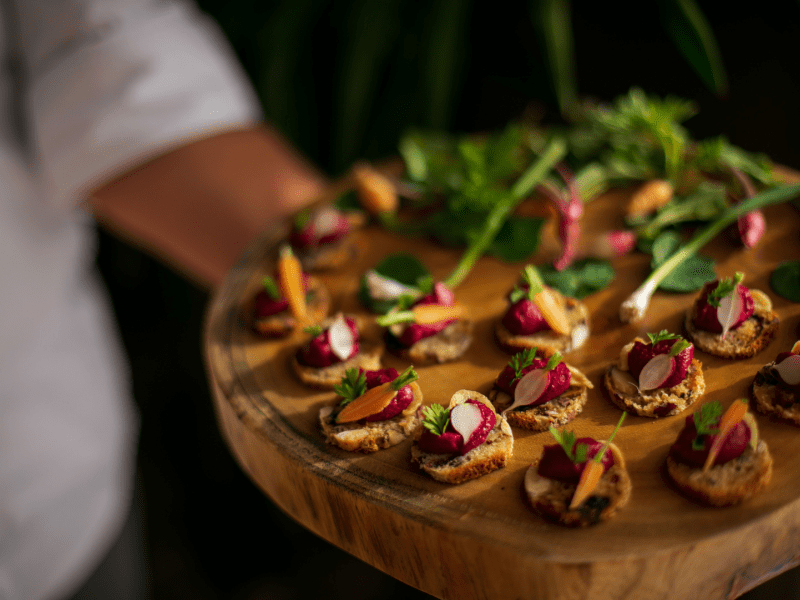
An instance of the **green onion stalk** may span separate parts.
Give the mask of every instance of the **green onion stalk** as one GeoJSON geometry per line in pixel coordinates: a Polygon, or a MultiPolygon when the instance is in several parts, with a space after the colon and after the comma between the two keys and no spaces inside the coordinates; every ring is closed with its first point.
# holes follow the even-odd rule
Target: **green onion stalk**
{"type": "Polygon", "coordinates": [[[787,201],[800,195],[800,184],[775,187],[746,199],[740,203],[727,209],[716,219],[675,252],[655,270],[649,276],[620,306],[620,318],[624,323],[637,322],[643,319],[653,294],[659,285],[669,274],[689,257],[696,254],[701,248],[727,227],[749,212],[787,201]]]}

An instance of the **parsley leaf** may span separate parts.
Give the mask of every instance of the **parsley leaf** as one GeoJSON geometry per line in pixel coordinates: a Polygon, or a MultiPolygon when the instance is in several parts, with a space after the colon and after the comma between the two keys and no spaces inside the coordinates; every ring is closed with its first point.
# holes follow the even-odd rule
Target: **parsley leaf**
{"type": "Polygon", "coordinates": [[[355,368],[350,368],[346,370],[339,384],[335,384],[333,389],[342,399],[339,406],[344,406],[362,395],[366,392],[366,378],[365,373],[355,368]]]}
{"type": "Polygon", "coordinates": [[[740,272],[736,272],[733,278],[725,278],[719,281],[719,282],[715,289],[708,294],[707,299],[708,304],[715,307],[719,307],[720,301],[732,293],[736,287],[744,279],[744,274],[740,272]]]}
{"type": "Polygon", "coordinates": [[[551,434],[561,446],[570,460],[575,463],[579,463],[586,462],[588,449],[586,444],[576,444],[577,438],[573,432],[565,430],[560,432],[551,426],[548,430],[551,434]]]}
{"type": "Polygon", "coordinates": [[[450,420],[450,412],[447,407],[439,404],[431,404],[433,405],[423,407],[422,412],[424,418],[422,424],[428,430],[435,435],[441,435],[445,432],[450,420]]]}
{"type": "Polygon", "coordinates": [[[698,434],[692,442],[692,448],[695,450],[702,450],[705,442],[701,437],[707,435],[713,435],[719,432],[717,425],[722,415],[723,411],[721,403],[717,401],[713,401],[702,405],[699,410],[693,414],[693,420],[698,434]]]}
{"type": "Polygon", "coordinates": [[[522,377],[524,369],[532,364],[533,360],[536,358],[537,348],[526,348],[513,356],[508,364],[514,371],[515,375],[514,379],[518,379],[522,377]]]}
{"type": "Polygon", "coordinates": [[[308,334],[312,336],[312,337],[316,337],[322,334],[324,330],[319,324],[315,324],[313,325],[307,326],[303,328],[303,332],[308,334]]]}

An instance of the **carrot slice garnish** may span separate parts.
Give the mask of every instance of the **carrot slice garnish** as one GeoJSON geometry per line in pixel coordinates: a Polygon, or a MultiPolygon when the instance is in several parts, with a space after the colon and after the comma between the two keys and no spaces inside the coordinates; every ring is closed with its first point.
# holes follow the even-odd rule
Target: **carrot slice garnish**
{"type": "Polygon", "coordinates": [[[704,472],[708,470],[713,464],[726,439],[733,429],[744,417],[747,412],[749,404],[746,398],[736,399],[722,416],[719,423],[719,431],[711,447],[708,455],[703,467],[704,472]]]}
{"type": "Polygon", "coordinates": [[[289,309],[293,316],[301,322],[305,322],[308,320],[305,293],[303,288],[302,273],[302,268],[299,260],[292,251],[290,246],[286,245],[281,248],[278,261],[278,272],[281,290],[289,305],[289,309]]]}
{"type": "Polygon", "coordinates": [[[800,340],[798,340],[793,346],[791,350],[791,353],[795,354],[800,353],[800,340]]]}
{"type": "Polygon", "coordinates": [[[573,510],[582,504],[595,490],[605,470],[602,460],[604,455],[625,419],[627,412],[623,412],[614,430],[609,438],[599,452],[590,460],[585,464],[569,506],[569,510],[573,510]]]}
{"type": "Polygon", "coordinates": [[[587,462],[582,472],[574,494],[569,506],[569,510],[573,510],[582,504],[591,494],[596,488],[604,471],[604,467],[602,463],[591,460],[587,462]]]}
{"type": "Polygon", "coordinates": [[[425,304],[416,306],[412,308],[415,323],[422,325],[427,325],[461,318],[466,312],[464,305],[457,303],[451,305],[425,304]]]}
{"type": "Polygon", "coordinates": [[[340,423],[356,421],[378,413],[388,406],[399,390],[417,380],[418,376],[412,365],[410,366],[393,380],[369,389],[363,394],[346,405],[336,417],[336,422],[340,423]]]}
{"type": "Polygon", "coordinates": [[[346,405],[336,417],[336,422],[341,423],[356,421],[380,412],[390,404],[397,391],[391,387],[391,381],[372,388],[371,388],[363,395],[346,405]]]}
{"type": "Polygon", "coordinates": [[[539,310],[550,328],[557,333],[561,335],[566,335],[570,333],[571,329],[568,317],[565,308],[554,293],[552,289],[545,286],[537,269],[531,265],[526,265],[523,276],[529,286],[530,298],[539,310]]]}

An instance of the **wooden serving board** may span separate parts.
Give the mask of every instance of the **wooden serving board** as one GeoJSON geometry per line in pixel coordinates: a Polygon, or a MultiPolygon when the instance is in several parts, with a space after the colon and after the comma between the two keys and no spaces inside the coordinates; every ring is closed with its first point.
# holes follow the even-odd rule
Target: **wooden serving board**
{"type": "MultiPolygon", "coordinates": [[[[634,486],[631,501],[613,520],[587,529],[567,529],[542,519],[529,508],[521,491],[524,472],[546,443],[554,443],[549,434],[515,430],[514,458],[504,469],[455,487],[433,481],[410,465],[410,441],[370,455],[348,453],[323,442],[317,412],[335,396],[303,387],[288,368],[288,361],[305,336],[301,333],[281,341],[262,340],[250,331],[249,310],[262,276],[273,271],[276,248],[286,235],[286,222],[267,232],[243,257],[216,294],[209,311],[204,343],[219,423],[235,457],[254,482],[286,512],[315,533],[391,575],[437,597],[449,599],[636,599],[732,598],[800,562],[800,428],[757,417],[774,458],[774,475],[766,491],[740,506],[720,509],[702,506],[683,497],[668,484],[663,473],[664,458],[687,414],[657,420],[629,416],[615,440],[625,455],[634,486]]],[[[769,275],[780,261],[800,258],[800,212],[786,203],[766,210],[768,232],[757,247],[746,251],[723,233],[703,251],[715,259],[720,277],[743,271],[746,285],[768,292],[782,321],[779,337],[752,360],[728,361],[697,351],[708,385],[703,401],[719,400],[724,406],[745,395],[757,370],[800,338],[800,305],[778,297],[769,288],[769,275]]],[[[610,434],[620,415],[602,389],[603,372],[632,337],[665,329],[680,333],[682,318],[696,295],[657,293],[642,324],[622,325],[617,307],[649,274],[648,257],[635,253],[613,260],[617,274],[612,286],[585,299],[591,313],[591,336],[585,347],[566,354],[566,361],[583,370],[594,384],[586,409],[570,426],[577,434],[603,438],[610,434]]],[[[459,362],[417,368],[426,403],[447,403],[453,392],[464,387],[486,393],[510,356],[497,348],[491,329],[506,307],[505,296],[523,268],[484,257],[456,291],[457,298],[469,307],[476,323],[474,344],[459,362]]],[[[460,253],[430,243],[401,238],[371,227],[358,232],[360,254],[346,270],[320,276],[334,296],[334,309],[369,316],[355,299],[359,277],[386,255],[402,251],[414,253],[438,279],[449,274],[460,253]]],[[[588,244],[603,230],[621,227],[624,192],[614,192],[586,205],[584,241],[588,244]]],[[[552,258],[556,249],[553,223],[549,223],[535,264],[552,258]]],[[[408,363],[387,355],[384,364],[402,370],[408,363]]]]}

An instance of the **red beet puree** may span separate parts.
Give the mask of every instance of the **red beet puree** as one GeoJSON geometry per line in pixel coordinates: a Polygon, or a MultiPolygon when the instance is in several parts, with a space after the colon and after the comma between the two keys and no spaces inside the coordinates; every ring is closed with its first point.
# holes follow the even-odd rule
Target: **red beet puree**
{"type": "MultiPolygon", "coordinates": [[[[330,344],[329,335],[329,330],[327,329],[315,337],[298,351],[298,359],[300,363],[311,367],[322,368],[344,361],[333,352],[330,344]]],[[[357,354],[359,350],[359,336],[357,326],[355,320],[345,317],[345,321],[353,336],[353,346],[350,354],[347,359],[351,358],[357,354]]]]}
{"type": "Polygon", "coordinates": [[[529,335],[541,331],[551,329],[538,308],[533,301],[527,298],[523,298],[509,307],[502,319],[502,325],[511,333],[515,335],[529,335]]]}
{"type": "MultiPolygon", "coordinates": [[[[696,314],[693,321],[698,328],[715,333],[722,333],[723,329],[717,317],[717,307],[708,303],[708,295],[715,290],[719,282],[718,280],[706,284],[703,289],[697,303],[696,314]]],[[[742,309],[737,319],[729,329],[733,330],[737,328],[754,313],[754,301],[747,287],[738,284],[734,293],[739,293],[742,301],[742,309]]]]}
{"type": "MultiPolygon", "coordinates": [[[[629,370],[634,379],[638,381],[641,371],[654,356],[661,354],[669,354],[672,346],[680,340],[670,339],[657,342],[655,345],[636,342],[628,355],[628,364],[629,370]]],[[[668,388],[678,385],[684,380],[693,359],[694,346],[691,345],[674,357],[675,367],[671,374],[658,388],[668,388]]]]}
{"type": "MultiPolygon", "coordinates": [[[[717,437],[716,435],[704,435],[702,450],[696,450],[692,448],[692,443],[697,436],[697,432],[693,416],[689,414],[686,418],[684,427],[675,442],[670,449],[669,454],[676,461],[699,468],[703,467],[711,447],[717,437]]],[[[751,437],[751,431],[745,422],[741,420],[730,433],[723,444],[715,460],[714,465],[723,464],[740,456],[746,449],[751,437]]]]}
{"type": "MultiPolygon", "coordinates": [[[[565,363],[561,362],[549,372],[549,378],[547,387],[540,397],[528,406],[536,406],[549,401],[559,396],[568,389],[571,383],[571,375],[569,369],[565,363]]],[[[515,390],[521,378],[517,378],[514,369],[508,364],[500,374],[496,382],[496,386],[512,396],[514,396],[515,390]]],[[[532,360],[532,364],[521,370],[523,378],[528,373],[536,369],[543,369],[547,363],[547,359],[536,359],[532,360]]]]}
{"type": "MultiPolygon", "coordinates": [[[[558,444],[544,446],[542,455],[536,472],[543,477],[569,482],[577,483],[587,462],[576,463],[571,460],[562,446],[558,444]]],[[[589,437],[583,437],[576,440],[575,447],[581,444],[587,445],[587,460],[592,459],[602,448],[602,443],[589,437]]],[[[601,461],[606,472],[614,463],[613,453],[607,449],[601,461]]]]}

